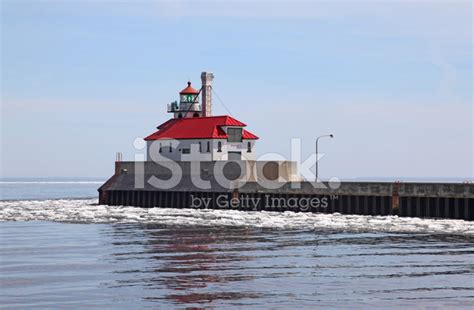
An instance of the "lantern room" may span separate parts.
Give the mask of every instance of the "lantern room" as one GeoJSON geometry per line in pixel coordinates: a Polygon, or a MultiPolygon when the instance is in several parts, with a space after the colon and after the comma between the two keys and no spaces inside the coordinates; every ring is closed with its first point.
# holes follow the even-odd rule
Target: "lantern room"
{"type": "Polygon", "coordinates": [[[168,105],[168,112],[174,114],[174,118],[178,118],[201,117],[202,115],[202,108],[199,102],[199,97],[200,91],[193,88],[189,80],[187,87],[180,91],[179,96],[179,103],[175,101],[168,105]]]}

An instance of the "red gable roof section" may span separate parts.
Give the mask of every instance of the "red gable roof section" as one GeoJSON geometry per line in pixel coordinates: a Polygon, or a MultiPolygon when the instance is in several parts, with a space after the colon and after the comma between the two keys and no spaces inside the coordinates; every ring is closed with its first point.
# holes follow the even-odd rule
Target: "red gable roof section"
{"type": "MultiPolygon", "coordinates": [[[[232,126],[245,127],[245,124],[227,115],[223,116],[200,117],[190,118],[171,119],[157,127],[159,130],[145,138],[146,141],[150,141],[164,139],[227,139],[227,135],[222,128],[225,126],[232,126]]],[[[257,136],[243,129],[243,139],[259,139],[257,136]]]]}

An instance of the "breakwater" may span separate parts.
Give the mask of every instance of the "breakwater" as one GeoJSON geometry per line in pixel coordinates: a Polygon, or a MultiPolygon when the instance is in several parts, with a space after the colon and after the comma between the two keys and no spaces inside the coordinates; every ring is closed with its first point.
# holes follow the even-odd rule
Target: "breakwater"
{"type": "MultiPolygon", "coordinates": [[[[326,182],[315,183],[298,180],[287,180],[279,178],[275,180],[261,179],[260,173],[256,172],[253,180],[242,181],[241,165],[239,169],[235,166],[222,171],[222,175],[214,173],[212,161],[205,163],[192,173],[189,164],[181,165],[183,171],[180,180],[174,186],[165,189],[158,186],[170,182],[172,171],[155,163],[146,163],[138,169],[136,163],[130,162],[123,163],[117,162],[115,174],[99,189],[99,204],[146,207],[229,209],[259,211],[285,211],[331,213],[366,215],[396,215],[404,217],[417,217],[474,220],[474,183],[418,183],[386,182],[342,182],[336,185],[326,182]],[[196,186],[197,175],[198,182],[204,182],[205,186],[196,186]],[[218,179],[226,179],[226,183],[218,179]]],[[[283,175],[279,172],[266,171],[271,175],[283,175]]],[[[282,166],[278,163],[272,167],[282,166]]]]}

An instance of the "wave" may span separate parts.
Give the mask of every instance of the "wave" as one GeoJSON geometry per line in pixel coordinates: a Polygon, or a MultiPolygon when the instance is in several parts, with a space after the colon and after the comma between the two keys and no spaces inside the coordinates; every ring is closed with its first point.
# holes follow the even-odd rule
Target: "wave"
{"type": "Polygon", "coordinates": [[[301,229],[330,230],[360,232],[406,232],[474,235],[474,222],[459,220],[407,218],[395,216],[375,216],[307,213],[284,212],[221,210],[199,209],[147,208],[97,205],[97,199],[60,199],[56,200],[44,200],[0,201],[0,221],[45,221],[83,223],[151,223],[167,225],[229,226],[247,226],[261,228],[301,229]]]}

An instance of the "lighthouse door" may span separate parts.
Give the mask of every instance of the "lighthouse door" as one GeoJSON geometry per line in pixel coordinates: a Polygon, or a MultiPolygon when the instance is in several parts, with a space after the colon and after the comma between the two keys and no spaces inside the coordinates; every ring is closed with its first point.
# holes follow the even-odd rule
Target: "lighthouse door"
{"type": "Polygon", "coordinates": [[[228,152],[228,159],[233,161],[237,161],[241,160],[241,152],[228,152]]]}

